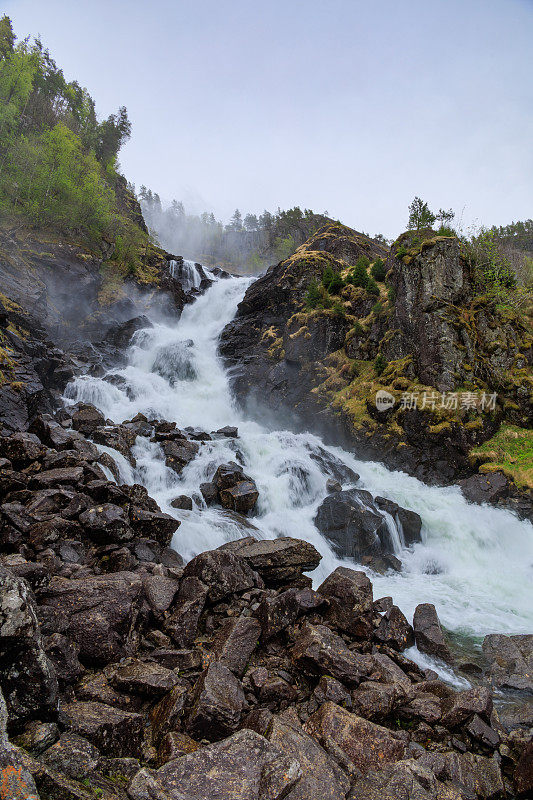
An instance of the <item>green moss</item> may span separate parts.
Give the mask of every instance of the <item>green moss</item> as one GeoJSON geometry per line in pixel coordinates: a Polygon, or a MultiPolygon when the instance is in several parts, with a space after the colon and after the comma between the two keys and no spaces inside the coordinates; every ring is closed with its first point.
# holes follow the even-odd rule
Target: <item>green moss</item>
{"type": "Polygon", "coordinates": [[[515,481],[517,485],[533,489],[533,430],[512,425],[504,424],[493,437],[471,451],[470,458],[484,462],[478,471],[487,472],[501,470],[515,481]]]}

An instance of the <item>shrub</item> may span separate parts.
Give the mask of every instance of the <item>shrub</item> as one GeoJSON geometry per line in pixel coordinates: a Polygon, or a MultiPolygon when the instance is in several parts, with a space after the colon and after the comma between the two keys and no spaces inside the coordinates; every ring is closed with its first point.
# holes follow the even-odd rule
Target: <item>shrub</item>
{"type": "Polygon", "coordinates": [[[386,272],[383,259],[378,257],[372,266],[371,271],[372,276],[378,281],[384,281],[386,276],[386,272]]]}
{"type": "Polygon", "coordinates": [[[319,304],[321,300],[321,295],[320,288],[316,280],[312,280],[309,285],[305,301],[307,308],[312,309],[316,308],[319,304]]]}
{"type": "Polygon", "coordinates": [[[380,352],[376,358],[374,362],[374,367],[375,371],[378,376],[382,374],[388,364],[387,360],[384,357],[380,352]]]}
{"type": "Polygon", "coordinates": [[[378,316],[382,314],[384,310],[383,306],[381,302],[382,301],[377,301],[372,308],[373,313],[378,316]]]}
{"type": "Polygon", "coordinates": [[[341,317],[345,317],[346,315],[346,311],[344,307],[340,301],[339,300],[335,300],[332,306],[332,310],[335,316],[341,317]]]}
{"type": "Polygon", "coordinates": [[[369,281],[369,277],[367,273],[366,268],[361,264],[356,264],[352,273],[349,280],[353,285],[357,287],[366,288],[369,281]]]}
{"type": "Polygon", "coordinates": [[[439,236],[457,236],[456,232],[451,226],[442,224],[438,229],[437,232],[439,236]]]}
{"type": "Polygon", "coordinates": [[[334,272],[333,277],[329,285],[328,290],[331,294],[338,294],[345,284],[341,276],[338,272],[334,272]]]}
{"type": "Polygon", "coordinates": [[[367,257],[363,255],[358,258],[355,265],[357,267],[363,267],[366,271],[370,265],[370,261],[367,257]]]}
{"type": "Polygon", "coordinates": [[[325,288],[329,290],[329,287],[334,277],[334,272],[330,264],[323,271],[322,279],[322,283],[325,288]]]}
{"type": "Polygon", "coordinates": [[[372,295],[379,296],[380,292],[379,288],[377,284],[374,280],[373,278],[369,278],[367,284],[366,289],[368,293],[372,295]]]}
{"type": "Polygon", "coordinates": [[[409,250],[404,243],[400,244],[395,253],[395,257],[401,259],[405,256],[409,254],[409,250]]]}

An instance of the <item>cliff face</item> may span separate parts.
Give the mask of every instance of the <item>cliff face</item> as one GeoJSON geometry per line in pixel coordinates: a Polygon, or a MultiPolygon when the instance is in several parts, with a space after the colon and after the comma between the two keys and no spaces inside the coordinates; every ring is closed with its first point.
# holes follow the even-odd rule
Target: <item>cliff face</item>
{"type": "Polygon", "coordinates": [[[361,254],[373,261],[383,253],[374,243],[341,226],[330,226],[312,237],[292,258],[274,267],[249,288],[235,319],[224,331],[220,351],[235,372],[234,387],[240,402],[262,403],[265,407],[289,411],[294,424],[320,429],[353,448],[362,457],[376,458],[427,480],[449,482],[473,473],[486,458],[472,450],[495,434],[502,422],[530,430],[532,423],[532,338],[519,314],[483,296],[473,267],[457,238],[424,231],[417,235],[406,233],[390,249],[379,284],[379,296],[353,285],[351,269],[361,254]],[[310,308],[305,299],[312,280],[320,278],[328,265],[346,280],[329,307],[310,308]],[[378,392],[389,394],[387,403],[380,402],[378,392]]]}

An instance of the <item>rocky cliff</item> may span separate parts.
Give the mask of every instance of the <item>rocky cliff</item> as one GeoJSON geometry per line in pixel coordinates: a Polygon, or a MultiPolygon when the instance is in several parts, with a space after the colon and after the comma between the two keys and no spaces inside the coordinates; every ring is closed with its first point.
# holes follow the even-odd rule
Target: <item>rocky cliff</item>
{"type": "Polygon", "coordinates": [[[479,447],[499,431],[511,428],[524,432],[528,442],[533,418],[532,337],[524,318],[510,307],[496,302],[482,291],[474,265],[456,236],[441,236],[430,230],[403,234],[386,254],[374,241],[335,223],[322,229],[297,250],[294,256],[272,268],[250,287],[235,316],[222,335],[221,353],[233,370],[235,391],[241,402],[289,414],[290,424],[316,428],[353,447],[359,455],[378,459],[429,481],[447,482],[467,477],[480,468],[486,472],[500,467],[479,447]],[[368,259],[366,268],[378,258],[387,258],[371,293],[352,269],[362,255],[368,259]],[[333,293],[323,292],[323,299],[310,308],[309,287],[322,279],[327,268],[341,276],[333,293]]]}

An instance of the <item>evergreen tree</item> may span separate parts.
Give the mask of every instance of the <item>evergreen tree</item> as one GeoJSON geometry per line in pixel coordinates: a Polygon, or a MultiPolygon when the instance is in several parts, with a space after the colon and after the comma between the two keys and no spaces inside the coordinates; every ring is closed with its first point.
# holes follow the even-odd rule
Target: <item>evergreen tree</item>
{"type": "Polygon", "coordinates": [[[423,201],[420,197],[415,197],[409,207],[408,229],[418,231],[423,228],[430,228],[434,223],[436,219],[436,215],[431,212],[427,203],[423,201]]]}

